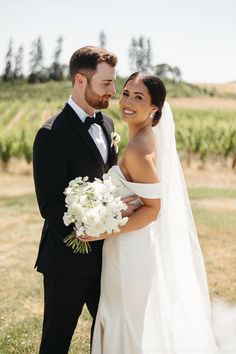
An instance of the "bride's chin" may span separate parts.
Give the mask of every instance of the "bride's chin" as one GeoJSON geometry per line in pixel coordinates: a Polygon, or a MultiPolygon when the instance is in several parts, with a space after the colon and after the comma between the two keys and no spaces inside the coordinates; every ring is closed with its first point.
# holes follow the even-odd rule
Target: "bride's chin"
{"type": "Polygon", "coordinates": [[[132,120],[132,117],[124,115],[122,115],[122,120],[126,122],[128,122],[132,120]]]}
{"type": "Polygon", "coordinates": [[[121,115],[122,120],[125,122],[127,121],[127,117],[126,117],[123,115],[121,115]]]}

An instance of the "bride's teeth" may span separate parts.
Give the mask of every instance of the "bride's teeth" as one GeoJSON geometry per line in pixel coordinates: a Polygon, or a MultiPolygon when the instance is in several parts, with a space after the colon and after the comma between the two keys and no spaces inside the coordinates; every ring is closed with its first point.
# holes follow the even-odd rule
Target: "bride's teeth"
{"type": "Polygon", "coordinates": [[[128,110],[126,110],[126,109],[122,111],[126,114],[134,114],[136,112],[128,110]]]}

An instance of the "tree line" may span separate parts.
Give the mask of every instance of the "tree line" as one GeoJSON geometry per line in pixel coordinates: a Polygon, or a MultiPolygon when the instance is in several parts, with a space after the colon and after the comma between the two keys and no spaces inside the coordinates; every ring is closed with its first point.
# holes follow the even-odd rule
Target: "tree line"
{"type": "Polygon", "coordinates": [[[29,73],[26,77],[23,73],[23,65],[24,49],[22,44],[14,54],[13,49],[13,41],[14,40],[10,39],[8,49],[5,58],[5,66],[4,71],[2,75],[2,82],[9,82],[13,83],[20,80],[25,79],[30,83],[45,82],[51,80],[58,81],[62,80],[67,76],[68,66],[60,62],[60,58],[62,50],[63,37],[58,37],[53,55],[53,61],[49,67],[44,67],[44,62],[43,43],[41,37],[39,37],[32,42],[31,49],[29,55],[29,73]]]}
{"type": "MultiPolygon", "coordinates": [[[[29,73],[25,76],[23,72],[23,61],[25,53],[22,44],[14,53],[13,48],[13,40],[10,39],[7,51],[5,57],[5,61],[4,70],[2,74],[2,81],[14,83],[15,81],[26,80],[30,83],[43,83],[51,80],[60,81],[68,78],[68,65],[61,63],[61,55],[63,48],[63,37],[59,36],[56,41],[52,63],[47,67],[44,66],[44,61],[43,42],[41,37],[36,38],[31,45],[31,49],[29,53],[29,73]]],[[[181,81],[181,77],[182,73],[178,67],[173,67],[166,63],[164,63],[153,65],[153,58],[151,40],[142,36],[137,37],[133,37],[130,42],[128,52],[129,63],[131,71],[145,71],[154,73],[163,79],[169,79],[175,81],[181,81]]],[[[107,38],[105,33],[103,30],[99,35],[98,39],[100,47],[105,48],[107,43],[107,38]]]]}

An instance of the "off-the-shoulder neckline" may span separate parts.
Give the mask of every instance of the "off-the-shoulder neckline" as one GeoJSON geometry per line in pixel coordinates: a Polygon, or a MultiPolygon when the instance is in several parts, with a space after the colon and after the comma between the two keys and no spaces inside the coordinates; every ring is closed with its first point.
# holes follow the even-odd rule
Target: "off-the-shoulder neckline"
{"type": "Polygon", "coordinates": [[[151,186],[157,186],[161,184],[160,182],[158,183],[142,183],[132,182],[128,181],[122,172],[120,167],[119,165],[115,165],[111,168],[116,168],[118,171],[119,176],[124,180],[126,184],[135,185],[147,185],[147,184],[151,186]]]}

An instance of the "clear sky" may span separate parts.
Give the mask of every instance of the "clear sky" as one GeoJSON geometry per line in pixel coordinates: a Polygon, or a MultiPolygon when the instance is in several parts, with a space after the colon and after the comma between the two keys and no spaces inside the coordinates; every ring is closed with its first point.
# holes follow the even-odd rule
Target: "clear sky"
{"type": "Polygon", "coordinates": [[[128,50],[131,39],[141,35],[151,39],[153,54],[153,64],[167,63],[180,68],[183,74],[183,79],[190,82],[228,82],[236,80],[236,0],[122,0],[118,1],[106,0],[2,0],[0,10],[0,73],[4,68],[4,58],[8,47],[9,39],[13,38],[15,51],[22,43],[25,53],[25,68],[27,69],[31,44],[34,39],[41,35],[44,46],[44,59],[45,66],[51,62],[57,38],[61,35],[64,39],[61,61],[67,64],[72,53],[81,46],[92,44],[97,46],[99,33],[104,30],[107,37],[107,48],[117,54],[119,59],[118,74],[125,75],[130,73],[128,57],[128,50]]]}

